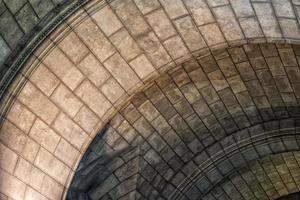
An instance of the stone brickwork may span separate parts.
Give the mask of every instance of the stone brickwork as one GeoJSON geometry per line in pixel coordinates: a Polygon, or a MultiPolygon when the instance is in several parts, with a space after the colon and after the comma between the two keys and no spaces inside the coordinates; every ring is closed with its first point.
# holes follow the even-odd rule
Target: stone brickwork
{"type": "MultiPolygon", "coordinates": [[[[230,198],[225,196],[209,197],[208,191],[212,190],[234,171],[242,174],[238,170],[255,160],[274,154],[299,150],[298,140],[299,124],[300,73],[299,69],[300,47],[296,44],[300,36],[298,26],[298,1],[282,1],[198,0],[115,0],[107,4],[102,1],[92,1],[61,25],[31,56],[7,94],[9,108],[0,132],[0,197],[4,199],[49,199],[53,200],[65,198],[70,185],[76,196],[79,188],[86,189],[92,181],[88,178],[103,173],[107,173],[88,194],[95,199],[103,198],[122,199],[165,199],[230,198]],[[97,165],[90,167],[102,169],[88,171],[83,167],[95,159],[97,165]],[[105,124],[110,124],[105,134],[97,135],[105,124]],[[75,182],[77,177],[87,178],[85,183],[75,182]]],[[[30,1],[31,5],[26,1],[18,1],[19,5],[6,1],[0,5],[0,33],[2,40],[0,53],[6,57],[13,48],[8,41],[11,32],[16,29],[9,20],[20,23],[17,19],[12,17],[13,9],[19,14],[25,15],[30,12],[21,9],[33,9],[37,22],[58,1],[30,1]],[[1,5],[8,9],[1,13],[1,5]],[[1,26],[1,20],[5,21],[5,26],[1,26]]],[[[277,197],[287,194],[277,188],[278,181],[265,186],[275,187],[277,193],[267,193],[268,189],[264,188],[261,194],[252,194],[257,198],[264,194],[268,197],[277,197]]],[[[25,28],[18,24],[23,35],[30,27],[25,28]]],[[[248,179],[241,188],[247,190],[248,179]]],[[[20,17],[25,23],[33,21],[20,17]]],[[[17,44],[17,32],[13,41],[17,44]]]]}

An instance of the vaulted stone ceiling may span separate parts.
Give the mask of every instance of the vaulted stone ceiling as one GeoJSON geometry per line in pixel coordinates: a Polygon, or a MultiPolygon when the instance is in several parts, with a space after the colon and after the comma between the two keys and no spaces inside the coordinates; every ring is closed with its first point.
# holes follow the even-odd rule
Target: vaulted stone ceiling
{"type": "Polygon", "coordinates": [[[203,199],[207,200],[226,199],[297,199],[300,185],[299,120],[300,77],[299,14],[300,2],[296,0],[143,0],[83,1],[31,0],[5,1],[0,1],[0,63],[2,71],[0,89],[2,119],[0,137],[0,199],[28,200],[41,199],[203,199]]]}

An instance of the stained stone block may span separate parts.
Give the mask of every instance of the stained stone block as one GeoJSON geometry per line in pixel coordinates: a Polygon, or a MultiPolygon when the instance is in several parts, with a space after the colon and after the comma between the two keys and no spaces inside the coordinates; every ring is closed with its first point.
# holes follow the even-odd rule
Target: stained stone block
{"type": "Polygon", "coordinates": [[[100,87],[101,92],[110,100],[110,102],[114,103],[118,101],[125,93],[124,89],[120,86],[120,85],[115,79],[111,77],[100,87]]]}
{"type": "Polygon", "coordinates": [[[249,62],[242,62],[244,63],[240,63],[236,65],[237,70],[238,70],[241,75],[241,76],[244,81],[252,80],[256,78],[255,73],[252,68],[249,62]]]}
{"type": "Polygon", "coordinates": [[[277,23],[277,21],[273,12],[273,10],[270,3],[254,3],[252,4],[255,10],[258,17],[258,19],[262,27],[263,31],[267,38],[268,37],[281,37],[281,34],[280,29],[277,23]]]}
{"type": "Polygon", "coordinates": [[[196,0],[184,0],[184,2],[191,13],[198,26],[205,24],[210,23],[215,21],[213,16],[205,1],[201,0],[200,1],[196,0]]]}
{"type": "Polygon", "coordinates": [[[134,1],[139,9],[140,9],[140,11],[144,14],[151,12],[151,11],[156,9],[161,6],[160,5],[158,1],[156,0],[134,0],[134,1]]]}
{"type": "Polygon", "coordinates": [[[22,30],[21,30],[11,14],[7,11],[1,15],[0,22],[0,32],[3,38],[8,44],[11,48],[13,48],[17,45],[18,41],[22,38],[23,34],[22,30]]]}
{"type": "Polygon", "coordinates": [[[30,6],[31,5],[27,4],[26,5],[22,7],[22,9],[18,12],[16,16],[16,20],[17,20],[19,24],[22,28],[25,33],[27,33],[32,30],[32,29],[38,22],[38,18],[35,14],[33,10],[30,6]]]}
{"type": "Polygon", "coordinates": [[[172,104],[166,99],[168,98],[164,98],[160,100],[155,104],[155,106],[157,109],[162,115],[167,120],[174,116],[176,114],[176,110],[172,107],[172,104]]]}
{"type": "Polygon", "coordinates": [[[92,198],[99,198],[103,196],[113,188],[117,185],[118,185],[119,182],[116,177],[112,174],[101,184],[97,187],[93,188],[89,193],[89,196],[90,194],[92,198]]]}
{"type": "Polygon", "coordinates": [[[236,76],[230,77],[228,80],[229,85],[230,85],[232,90],[233,90],[234,93],[238,93],[246,90],[246,88],[243,81],[242,81],[240,76],[238,75],[236,76]]]}
{"type": "Polygon", "coordinates": [[[224,5],[230,3],[226,0],[208,0],[208,4],[212,7],[214,7],[224,5]]]}
{"type": "Polygon", "coordinates": [[[261,70],[257,70],[256,73],[259,80],[263,86],[267,86],[274,85],[274,81],[270,71],[267,69],[263,69],[261,70]]]}
{"type": "Polygon", "coordinates": [[[161,115],[159,116],[151,122],[151,124],[159,134],[163,135],[171,129],[170,125],[167,123],[166,119],[164,119],[161,115]]]}
{"type": "Polygon", "coordinates": [[[236,75],[237,72],[235,66],[230,58],[224,58],[226,59],[219,60],[218,63],[221,70],[225,76],[226,78],[231,76],[236,75]]]}
{"type": "Polygon", "coordinates": [[[236,15],[238,18],[243,17],[249,17],[254,15],[254,12],[252,8],[251,4],[249,0],[243,1],[245,0],[232,0],[230,1],[234,11],[235,11],[236,15]]]}
{"type": "Polygon", "coordinates": [[[149,27],[141,15],[138,9],[134,3],[130,0],[125,0],[123,1],[111,2],[111,6],[122,21],[125,26],[132,34],[136,36],[148,32],[149,28],[149,27]]]}
{"type": "Polygon", "coordinates": [[[208,106],[205,102],[206,101],[201,100],[197,102],[193,105],[193,107],[197,113],[201,118],[206,116],[210,114],[211,114],[211,112],[208,106]]]}
{"type": "Polygon", "coordinates": [[[297,64],[297,62],[294,54],[292,49],[290,48],[281,48],[283,49],[278,49],[279,51],[280,56],[282,60],[284,66],[296,66],[297,64]]]}
{"type": "Polygon", "coordinates": [[[39,18],[43,18],[54,6],[54,4],[49,0],[29,0],[30,3],[37,14],[38,14],[39,18]]]}
{"type": "Polygon", "coordinates": [[[181,0],[176,0],[174,1],[170,0],[160,0],[160,1],[162,5],[163,6],[170,17],[172,19],[177,18],[184,15],[188,13],[188,12],[185,7],[181,0]]]}
{"type": "Polygon", "coordinates": [[[188,16],[186,17],[185,17],[178,19],[174,22],[180,34],[182,35],[183,39],[190,50],[191,51],[195,51],[203,48],[206,46],[203,39],[198,31],[196,27],[193,23],[191,18],[188,16]]]}
{"type": "Polygon", "coordinates": [[[147,15],[146,16],[147,20],[155,32],[161,40],[164,40],[176,34],[176,32],[171,22],[166,15],[163,10],[158,10],[156,11],[151,13],[147,15]]]}
{"type": "Polygon", "coordinates": [[[251,96],[255,97],[256,96],[260,96],[264,95],[264,92],[259,82],[257,81],[259,80],[251,80],[253,81],[249,81],[245,83],[246,86],[251,95],[251,96]]]}
{"type": "Polygon", "coordinates": [[[297,21],[293,19],[281,19],[280,18],[279,23],[282,29],[283,35],[284,37],[289,38],[293,38],[298,39],[300,38],[299,29],[297,25],[297,21]]]}
{"type": "Polygon", "coordinates": [[[265,58],[266,57],[274,57],[278,55],[278,53],[275,45],[273,44],[260,44],[260,47],[265,58]]]}
{"type": "Polygon", "coordinates": [[[216,90],[217,91],[221,90],[228,87],[228,84],[223,75],[221,71],[220,70],[216,70],[216,71],[209,73],[208,72],[208,77],[212,83],[212,84],[216,90]]]}
{"type": "Polygon", "coordinates": [[[208,73],[219,69],[219,67],[214,59],[211,55],[209,55],[207,56],[198,58],[198,60],[201,66],[206,73],[208,73]]]}
{"type": "Polygon", "coordinates": [[[206,25],[200,26],[199,28],[206,41],[209,46],[212,46],[220,44],[225,43],[225,40],[221,31],[217,24],[208,24],[206,25]]]}
{"type": "Polygon", "coordinates": [[[145,55],[140,55],[129,63],[130,65],[139,77],[139,78],[144,79],[145,79],[151,75],[155,70],[155,69],[148,59],[145,55]]]}
{"type": "Polygon", "coordinates": [[[212,86],[207,86],[209,87],[206,87],[202,89],[201,88],[201,93],[204,98],[208,104],[212,103],[218,100],[219,99],[218,95],[215,90],[212,86]]]}
{"type": "Polygon", "coordinates": [[[198,100],[200,100],[202,98],[199,92],[193,84],[187,84],[189,85],[185,85],[181,87],[181,91],[185,97],[189,102],[191,104],[192,104],[198,100]]]}
{"type": "Polygon", "coordinates": [[[217,7],[213,9],[213,10],[220,25],[221,30],[222,30],[225,37],[228,41],[231,41],[243,39],[243,34],[237,22],[233,12],[229,6],[220,6],[222,7],[217,7]]]}
{"type": "Polygon", "coordinates": [[[171,38],[170,38],[163,42],[164,45],[166,49],[170,55],[173,59],[177,59],[183,57],[187,54],[189,53],[183,42],[179,36],[175,36],[171,38]]]}
{"type": "Polygon", "coordinates": [[[92,17],[96,22],[102,30],[108,37],[122,27],[122,25],[115,14],[113,12],[109,7],[110,6],[106,6],[100,10],[93,15],[92,16],[92,17]]]}
{"type": "Polygon", "coordinates": [[[154,149],[159,152],[166,146],[166,144],[160,136],[154,133],[149,137],[149,142],[154,149]]]}
{"type": "Polygon", "coordinates": [[[240,63],[246,61],[247,61],[247,57],[243,49],[244,48],[240,48],[236,47],[237,48],[229,48],[228,51],[231,56],[234,63],[240,63]]]}

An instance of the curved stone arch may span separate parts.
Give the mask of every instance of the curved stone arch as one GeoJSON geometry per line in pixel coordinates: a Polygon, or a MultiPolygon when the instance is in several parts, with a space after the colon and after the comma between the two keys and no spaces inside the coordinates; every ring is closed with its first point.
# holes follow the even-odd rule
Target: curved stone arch
{"type": "MultiPolygon", "coordinates": [[[[24,120],[25,117],[26,119],[30,121],[34,121],[35,119],[39,118],[39,126],[43,126],[44,128],[45,129],[51,132],[48,125],[52,126],[53,125],[54,126],[55,124],[52,124],[53,120],[56,116],[52,116],[51,117],[52,113],[56,113],[54,115],[58,114],[60,111],[58,107],[63,110],[65,110],[58,116],[60,117],[58,121],[61,121],[66,120],[63,122],[68,122],[67,124],[72,126],[75,125],[72,128],[74,129],[79,139],[80,138],[84,138],[88,137],[90,141],[93,137],[93,135],[90,136],[90,138],[84,134],[80,134],[84,132],[83,129],[89,130],[93,128],[87,127],[83,127],[83,125],[78,126],[74,124],[74,120],[70,120],[70,119],[71,118],[67,116],[69,115],[73,116],[75,111],[71,109],[69,110],[62,104],[58,106],[54,105],[50,102],[48,97],[47,94],[50,95],[50,90],[40,83],[39,87],[33,86],[35,85],[30,82],[28,82],[25,86],[23,90],[21,90],[21,96],[23,91],[24,94],[25,93],[29,94],[24,101],[24,96],[22,101],[22,104],[18,101],[14,104],[15,106],[11,109],[15,108],[15,112],[20,113],[18,120],[23,118],[23,120],[25,121],[20,120],[16,126],[9,123],[11,122],[5,121],[8,122],[4,125],[3,132],[6,132],[12,135],[11,137],[18,136],[22,136],[19,138],[21,142],[20,149],[18,149],[18,145],[14,146],[13,146],[12,142],[14,141],[9,141],[10,139],[7,134],[2,134],[2,140],[5,140],[7,144],[3,147],[6,151],[6,153],[8,153],[12,155],[12,159],[11,164],[9,160],[8,163],[10,164],[6,164],[6,171],[10,171],[12,166],[15,164],[16,155],[15,153],[8,150],[7,145],[11,148],[16,152],[20,153],[24,153],[21,157],[25,158],[25,162],[24,160],[23,163],[26,167],[31,166],[28,168],[32,168],[32,166],[26,159],[31,161],[32,162],[34,156],[32,156],[38,151],[34,148],[40,148],[43,150],[39,152],[39,155],[42,155],[49,158],[52,161],[57,164],[55,167],[61,167],[68,172],[65,173],[67,174],[71,167],[69,165],[73,165],[69,163],[67,164],[68,165],[62,164],[61,164],[59,160],[63,158],[57,159],[56,157],[59,153],[58,154],[57,152],[55,156],[49,154],[49,152],[54,151],[52,148],[45,150],[45,148],[49,148],[49,146],[43,146],[46,144],[41,144],[43,147],[41,148],[39,143],[37,143],[31,139],[24,137],[25,134],[21,133],[24,131],[27,133],[30,128],[27,124],[26,126],[26,120],[24,120]],[[30,95],[36,96],[37,96],[39,101],[43,103],[43,105],[47,105],[48,106],[41,107],[40,103],[34,102],[31,98],[33,97],[30,95]],[[28,153],[27,151],[29,147],[31,148],[29,151],[29,155],[24,155],[28,153]],[[33,152],[30,152],[31,151],[36,152],[31,155],[30,154],[33,152]],[[42,113],[44,112],[48,112],[49,113],[44,114],[42,113]],[[34,112],[31,111],[31,109],[34,109],[34,112]],[[24,106],[23,103],[28,105],[24,106]],[[41,89],[41,87],[44,87],[44,88],[41,89]],[[38,104],[33,104],[33,103],[37,103],[38,104]],[[36,117],[36,115],[38,116],[40,117],[36,117]],[[23,102],[26,101],[26,103],[23,102]]],[[[50,76],[54,79],[47,79],[60,84],[61,84],[60,88],[62,92],[70,92],[67,90],[72,90],[73,87],[79,86],[77,85],[82,83],[76,79],[74,84],[74,80],[70,80],[68,76],[64,76],[56,72],[54,73],[50,71],[47,67],[43,67],[41,63],[41,66],[37,68],[37,71],[35,71],[31,77],[35,75],[34,74],[35,72],[36,74],[39,69],[39,72],[51,74],[50,76]],[[66,82],[70,82],[69,86],[66,82]],[[77,81],[81,83],[79,83],[75,82],[77,81]]],[[[64,67],[65,66],[69,65],[70,72],[79,74],[83,74],[83,73],[77,70],[75,66],[75,69],[72,62],[72,58],[68,61],[66,61],[70,58],[66,58],[65,54],[67,54],[66,52],[64,53],[59,50],[58,51],[56,46],[56,52],[58,56],[61,56],[59,61],[61,62],[65,61],[64,67]]],[[[75,138],[71,138],[71,142],[74,144],[70,145],[67,141],[67,145],[71,146],[70,150],[76,153],[74,154],[81,154],[83,153],[85,148],[83,144],[84,143],[88,144],[90,142],[86,141],[80,141],[80,143],[77,141],[72,140],[75,138]],[[79,149],[74,150],[72,146],[73,145],[75,146],[79,149]]],[[[88,110],[91,105],[90,101],[88,104],[85,99],[83,105],[83,107],[81,113],[88,113],[95,118],[97,118],[100,116],[94,116],[98,114],[94,112],[96,112],[100,115],[102,115],[102,109],[94,111],[88,110]]],[[[48,183],[46,184],[56,182],[52,179],[54,175],[57,179],[59,179],[60,183],[65,182],[65,180],[61,180],[60,177],[58,178],[54,171],[50,171],[50,177],[47,173],[48,183]]],[[[9,173],[4,172],[4,176],[10,181],[17,183],[17,181],[21,185],[22,185],[21,189],[24,189],[23,184],[19,182],[15,178],[11,177],[9,173]]],[[[85,81],[87,89],[95,88],[91,80],[87,80],[85,81]]],[[[45,167],[45,163],[41,163],[44,161],[38,159],[38,161],[34,161],[34,165],[40,165],[41,168],[45,167]]],[[[66,130],[58,130],[57,127],[57,123],[56,126],[55,132],[63,132],[66,130]]],[[[15,195],[16,194],[11,194],[10,188],[5,192],[10,194],[11,195],[15,195]]],[[[60,141],[64,141],[64,142],[60,142],[60,146],[64,146],[65,139],[60,141]]],[[[73,103],[78,104],[76,103],[81,104],[76,101],[76,97],[75,96],[73,103]]],[[[104,100],[103,102],[102,100],[102,106],[103,105],[108,102],[108,101],[104,100]]],[[[229,8],[231,6],[225,5],[225,10],[229,8]]],[[[46,191],[41,191],[43,194],[48,195],[46,191]]],[[[103,99],[102,96],[97,93],[98,97],[102,97],[98,99],[103,99]]],[[[101,120],[100,120],[98,128],[99,127],[101,126],[101,120]]],[[[119,83],[115,81],[114,84],[121,84],[119,83]]],[[[70,137],[70,135],[65,135],[65,137],[70,137]]],[[[16,198],[21,198],[20,196],[16,196],[16,198]]],[[[73,33],[73,37],[77,38],[73,33]]],[[[80,88],[84,91],[85,88],[80,88]]],[[[67,39],[62,40],[66,42],[67,39]]],[[[60,133],[63,134],[69,134],[67,133],[60,133]]],[[[14,97],[14,94],[12,94],[12,97],[14,97]]],[[[11,115],[13,115],[13,112],[11,112],[11,115]]],[[[58,184],[61,189],[61,185],[58,184]]],[[[70,36],[68,39],[72,38],[70,36]]],[[[130,71],[128,67],[126,68],[130,71]]],[[[61,102],[59,103],[64,103],[65,102],[61,102]]],[[[146,58],[147,60],[147,56],[145,56],[146,58]]],[[[64,162],[68,162],[70,161],[66,161],[64,162]]],[[[56,190],[58,191],[62,189],[56,190]]],[[[54,61],[55,63],[55,60],[51,60],[54,61]]],[[[144,56],[143,59],[145,59],[144,56]]],[[[64,68],[67,69],[67,67],[64,68]]],[[[93,132],[96,133],[96,131],[93,132]]],[[[20,166],[19,163],[18,166],[20,166]]],[[[33,192],[32,189],[31,192],[33,192]]],[[[41,50],[43,49],[42,47],[41,50]]],[[[73,58],[75,57],[70,57],[73,58]]],[[[49,61],[48,64],[49,66],[49,61]]],[[[50,64],[51,66],[51,61],[50,64]]],[[[27,78],[29,77],[24,77],[27,78]]],[[[34,80],[37,81],[39,80],[34,80]]],[[[79,122],[82,123],[84,122],[79,122]]]]}
{"type": "Polygon", "coordinates": [[[284,199],[288,194],[297,193],[299,190],[298,174],[299,166],[298,156],[300,152],[296,151],[294,152],[281,153],[268,156],[253,162],[249,166],[242,167],[226,179],[221,183],[208,195],[204,199],[220,199],[224,198],[235,199],[284,199]],[[213,194],[218,194],[219,198],[213,196],[213,194]],[[254,194],[253,190],[257,189],[257,193],[254,194]],[[244,191],[243,195],[237,191],[244,191]],[[225,197],[221,197],[224,195],[225,197]]]}

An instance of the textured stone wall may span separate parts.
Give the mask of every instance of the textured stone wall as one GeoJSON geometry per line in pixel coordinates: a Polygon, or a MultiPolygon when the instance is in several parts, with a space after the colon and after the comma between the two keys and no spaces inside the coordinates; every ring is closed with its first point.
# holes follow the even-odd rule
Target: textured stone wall
{"type": "MultiPolygon", "coordinates": [[[[8,97],[14,100],[1,130],[0,188],[3,198],[22,199],[61,199],[66,192],[77,166],[90,143],[103,125],[110,121],[114,131],[108,134],[107,146],[112,151],[129,145],[140,139],[147,141],[145,156],[147,162],[162,163],[156,171],[161,173],[157,181],[172,179],[175,173],[162,167],[173,163],[173,168],[180,168],[182,175],[191,171],[188,167],[200,165],[207,151],[207,157],[224,150],[221,141],[226,142],[225,138],[236,133],[236,137],[248,135],[248,140],[252,140],[252,134],[276,130],[280,136],[286,128],[291,128],[287,135],[292,135],[259,150],[254,156],[260,156],[273,152],[280,152],[297,150],[298,146],[296,139],[298,121],[294,119],[299,114],[298,103],[300,97],[299,72],[298,60],[300,55],[299,47],[295,45],[281,44],[265,44],[266,41],[276,41],[282,43],[296,43],[299,36],[297,12],[298,1],[286,1],[282,6],[280,1],[255,2],[241,1],[179,1],[119,0],[107,5],[100,1],[93,1],[75,14],[45,41],[26,64],[19,76],[19,81],[12,85],[8,97]],[[257,41],[262,44],[249,44],[257,41]],[[225,49],[229,45],[236,46],[225,49]]],[[[175,189],[174,183],[168,183],[165,190],[164,199],[175,189]]],[[[142,182],[147,187],[152,184],[144,178],[142,182]]],[[[118,177],[120,185],[127,179],[118,177]]],[[[186,193],[193,192],[191,188],[186,187],[186,193]]],[[[10,46],[3,35],[6,46],[10,46]]],[[[124,195],[116,192],[120,198],[124,195]]],[[[112,191],[119,190],[115,186],[112,191]]],[[[239,159],[239,164],[245,163],[239,159]]]]}

